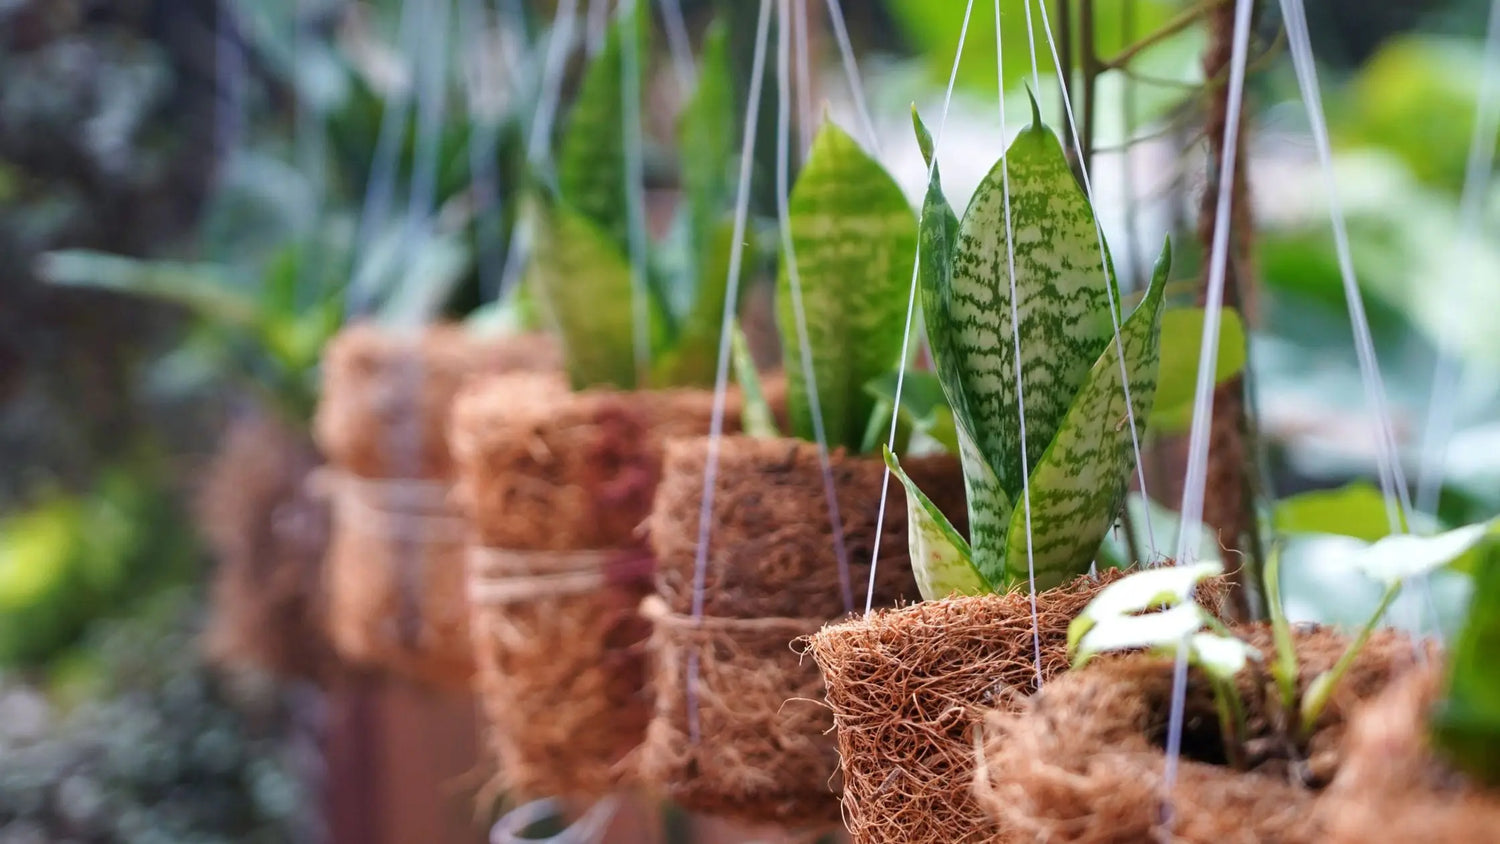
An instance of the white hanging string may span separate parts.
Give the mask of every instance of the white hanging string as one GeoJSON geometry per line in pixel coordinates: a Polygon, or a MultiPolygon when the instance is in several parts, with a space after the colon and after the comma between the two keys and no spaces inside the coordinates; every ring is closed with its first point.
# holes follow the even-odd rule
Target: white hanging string
{"type": "Polygon", "coordinates": [[[637,0],[622,0],[618,12],[623,33],[621,39],[621,70],[622,124],[628,248],[632,282],[633,350],[637,384],[643,388],[648,382],[651,352],[650,294],[648,288],[646,209],[644,190],[644,143],[641,113],[642,101],[642,60],[635,20],[637,0]]]}
{"type": "MultiPolygon", "coordinates": [[[[840,0],[825,0],[846,76],[849,82],[853,101],[871,150],[879,157],[881,151],[879,137],[874,125],[868,105],[851,42],[848,34],[840,0]]],[[[950,97],[954,82],[950,79],[948,91],[950,97]]],[[[966,29],[968,19],[966,14],[964,28],[966,29]]],[[[960,36],[960,48],[964,39],[960,36]]]]}
{"type": "Polygon", "coordinates": [[[471,131],[468,146],[470,174],[474,208],[475,256],[482,300],[498,296],[502,265],[495,241],[500,223],[499,181],[495,158],[499,135],[499,115],[485,113],[486,97],[495,95],[486,88],[503,79],[516,79],[516,63],[507,45],[501,45],[498,56],[493,56],[488,43],[496,19],[491,17],[486,0],[461,0],[459,30],[471,35],[467,47],[470,60],[476,64],[467,75],[466,104],[471,131]],[[505,61],[504,72],[492,64],[495,57],[505,61]]]}
{"type": "MultiPolygon", "coordinates": [[[[920,269],[920,256],[914,256],[903,335],[892,408],[892,417],[886,441],[887,448],[893,446],[896,440],[900,406],[907,368],[920,269]]],[[[930,184],[937,162],[959,68],[965,45],[975,0],[967,0],[965,12],[945,93],[937,130],[934,139],[931,160],[928,164],[926,182],[930,184]]],[[[864,611],[867,616],[872,612],[876,578],[892,471],[888,467],[883,474],[880,501],[878,509],[864,611]]],[[[834,16],[836,21],[842,21],[840,12],[834,16]]],[[[837,5],[837,0],[831,0],[831,8],[837,5]]],[[[835,28],[843,28],[840,22],[835,28]]]]}
{"type": "MultiPolygon", "coordinates": [[[[550,163],[552,130],[561,96],[561,88],[567,57],[574,39],[577,22],[577,0],[559,0],[549,32],[538,102],[529,130],[526,149],[526,160],[533,166],[544,168],[550,163]]],[[[496,300],[502,299],[515,286],[529,250],[529,235],[524,226],[515,226],[508,241],[496,300]]]]}
{"type": "Polygon", "coordinates": [[[603,46],[607,39],[610,0],[592,0],[587,11],[586,32],[586,48],[589,55],[595,55],[603,46]]]}
{"type": "Polygon", "coordinates": [[[810,67],[809,22],[806,0],[794,0],[795,6],[791,21],[795,46],[795,57],[797,84],[796,89],[798,100],[797,118],[800,140],[800,151],[804,156],[811,146],[816,119],[813,112],[812,99],[812,84],[810,67]]]}
{"type": "MultiPolygon", "coordinates": [[[[1011,330],[1013,342],[1018,411],[1028,578],[1034,654],[1035,688],[1040,689],[1043,683],[1038,604],[1035,576],[1034,545],[1029,477],[1030,469],[1027,451],[1027,426],[1025,409],[1019,310],[1016,277],[1014,236],[1008,158],[1002,157],[1001,166],[1005,221],[1007,264],[1009,279],[1011,330]]],[[[995,34],[997,43],[997,99],[1000,122],[1000,137],[1009,139],[1006,111],[1002,29],[1000,0],[995,0],[994,7],[995,34]]]]}
{"type": "MultiPolygon", "coordinates": [[[[1101,270],[1105,277],[1106,298],[1109,308],[1120,371],[1138,483],[1142,496],[1149,496],[1144,470],[1144,464],[1121,332],[1121,316],[1117,300],[1118,284],[1111,271],[1102,228],[1097,216],[1094,214],[1094,226],[1101,255],[1101,270]]],[[[1060,61],[1059,54],[1051,28],[1044,0],[1036,0],[1042,26],[1061,90],[1066,121],[1074,149],[1081,151],[1082,147],[1067,82],[1068,76],[1060,61]]],[[[1091,208],[1097,207],[1088,168],[1080,156],[1080,175],[1085,194],[1091,208]]],[[[1159,552],[1150,519],[1145,519],[1148,544],[1153,558],[1159,552]]],[[[1034,44],[1036,35],[1028,29],[1028,40],[1034,44]]]]}
{"type": "Polygon", "coordinates": [[[1299,0],[1280,0],[1292,60],[1327,189],[1337,258],[1353,331],[1362,380],[1373,415],[1378,443],[1378,460],[1389,525],[1392,533],[1405,533],[1405,514],[1411,512],[1410,500],[1399,458],[1390,412],[1370,331],[1353,265],[1346,224],[1339,197],[1315,64],[1306,22],[1304,4],[1299,0]]]}
{"type": "Polygon", "coordinates": [[[670,52],[679,89],[680,96],[686,98],[696,85],[696,70],[692,54],[692,49],[680,0],[660,0],[660,4],[670,52]]]}
{"type": "MultiPolygon", "coordinates": [[[[429,228],[436,201],[437,181],[446,99],[447,48],[451,0],[430,0],[430,7],[424,15],[424,31],[416,62],[418,87],[417,92],[417,133],[402,252],[408,270],[412,259],[412,250],[419,236],[429,228]]],[[[423,283],[407,273],[407,283],[423,283]]]]}
{"type": "MultiPolygon", "coordinates": [[[[1214,401],[1214,375],[1216,371],[1224,289],[1227,274],[1234,178],[1236,167],[1253,0],[1236,0],[1225,131],[1220,162],[1213,237],[1210,247],[1204,326],[1202,333],[1187,464],[1176,553],[1179,564],[1194,561],[1200,542],[1201,516],[1205,491],[1209,433],[1214,401]]],[[[1176,779],[1181,747],[1186,691],[1186,638],[1176,654],[1167,740],[1167,754],[1164,778],[1168,795],[1176,779]]]]}
{"type": "MultiPolygon", "coordinates": [[[[405,135],[412,97],[411,85],[400,85],[387,92],[354,244],[355,267],[367,255],[378,231],[388,220],[393,200],[401,143],[405,135]]],[[[403,0],[398,20],[397,48],[401,57],[408,62],[417,51],[416,38],[419,0],[403,0]]],[[[369,282],[356,273],[345,302],[347,316],[365,314],[371,305],[372,291],[367,289],[369,282]]]]}
{"type": "MultiPolygon", "coordinates": [[[[1500,137],[1500,0],[1494,0],[1490,6],[1475,123],[1473,128],[1460,201],[1458,252],[1464,262],[1452,270],[1445,281],[1451,285],[1465,283],[1471,287],[1478,284],[1478,267],[1473,259],[1480,247],[1485,202],[1493,176],[1493,152],[1500,137]]],[[[1425,424],[1415,505],[1417,512],[1436,516],[1448,452],[1448,443],[1455,425],[1457,390],[1466,368],[1461,358],[1440,348],[1433,377],[1428,416],[1425,424]]]]}
{"type": "MultiPolygon", "coordinates": [[[[1032,75],[1032,86],[1035,97],[1041,95],[1039,68],[1036,46],[1036,38],[1031,7],[1031,0],[1024,0],[1023,5],[1027,30],[1027,39],[1032,75]]],[[[1050,36],[1050,26],[1048,30],[1050,36]]]]}
{"type": "MultiPolygon", "coordinates": [[[[771,0],[761,0],[744,126],[725,301],[722,319],[703,484],[694,565],[692,612],[694,619],[701,619],[704,608],[706,572],[720,449],[724,420],[735,304],[738,300],[749,207],[751,178],[768,39],[771,0]]],[[[698,659],[695,652],[690,654],[687,668],[686,701],[690,738],[694,745],[701,739],[697,702],[698,659]]]]}
{"type": "Polygon", "coordinates": [[[789,203],[789,167],[791,76],[789,67],[791,14],[789,0],[779,0],[778,53],[778,99],[776,173],[777,212],[784,268],[787,276],[801,365],[829,515],[840,588],[846,611],[853,611],[853,598],[848,556],[843,534],[843,525],[834,484],[806,317],[798,263],[790,226],[789,203]]]}

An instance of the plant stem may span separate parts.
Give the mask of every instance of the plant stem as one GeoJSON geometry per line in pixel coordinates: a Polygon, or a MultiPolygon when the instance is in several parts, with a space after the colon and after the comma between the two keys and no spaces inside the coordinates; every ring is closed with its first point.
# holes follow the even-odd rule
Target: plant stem
{"type": "Polygon", "coordinates": [[[1332,692],[1358,656],[1379,622],[1401,591],[1401,583],[1397,581],[1390,584],[1377,607],[1354,640],[1349,643],[1333,668],[1316,678],[1309,688],[1300,708],[1298,734],[1304,741],[1309,738],[1332,692]]]}
{"type": "Polygon", "coordinates": [[[1126,47],[1113,57],[1102,63],[1105,69],[1118,69],[1128,64],[1135,56],[1149,48],[1189,28],[1211,8],[1218,5],[1232,5],[1223,0],[1201,0],[1192,6],[1184,10],[1161,27],[1137,42],[1126,47]]]}
{"type": "MultiPolygon", "coordinates": [[[[1072,0],[1057,0],[1055,18],[1057,30],[1054,34],[1058,52],[1058,61],[1061,69],[1060,84],[1061,113],[1065,116],[1069,114],[1068,104],[1072,99],[1073,88],[1072,35],[1072,0]]],[[[1066,151],[1075,171],[1075,176],[1079,175],[1080,152],[1066,135],[1070,133],[1064,133],[1066,151]]]]}
{"type": "Polygon", "coordinates": [[[1083,113],[1080,161],[1082,171],[1092,173],[1096,115],[1096,93],[1098,76],[1102,71],[1095,44],[1094,0],[1080,0],[1079,17],[1079,48],[1082,79],[1083,113]]]}
{"type": "Polygon", "coordinates": [[[1280,585],[1279,571],[1280,553],[1274,550],[1266,559],[1263,586],[1276,654],[1271,670],[1280,695],[1284,712],[1291,713],[1296,705],[1296,684],[1298,673],[1297,656],[1289,622],[1285,616],[1280,585]]]}
{"type": "MultiPolygon", "coordinates": [[[[1136,182],[1133,167],[1133,140],[1136,134],[1137,90],[1138,84],[1135,78],[1127,76],[1123,80],[1121,103],[1125,142],[1122,149],[1121,186],[1125,201],[1125,228],[1130,261],[1130,276],[1145,288],[1146,269],[1142,260],[1136,182]]],[[[1135,37],[1138,0],[1121,0],[1121,39],[1128,42],[1135,37]]],[[[1089,52],[1092,57],[1095,52],[1091,45],[1089,52]]]]}
{"type": "Polygon", "coordinates": [[[1211,677],[1210,681],[1217,710],[1227,763],[1233,769],[1242,771],[1245,767],[1245,758],[1243,748],[1243,740],[1246,729],[1245,709],[1232,680],[1223,680],[1211,677]]]}

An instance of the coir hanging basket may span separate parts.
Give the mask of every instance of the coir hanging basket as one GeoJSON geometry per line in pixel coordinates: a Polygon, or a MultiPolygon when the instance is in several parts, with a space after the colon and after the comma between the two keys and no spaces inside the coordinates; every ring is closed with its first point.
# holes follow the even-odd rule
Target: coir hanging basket
{"type": "Polygon", "coordinates": [[[323,391],[315,422],[317,440],[330,461],[318,485],[333,503],[334,530],[325,568],[330,636],[342,657],[350,661],[387,670],[416,681],[454,688],[466,688],[474,670],[468,633],[464,567],[468,529],[450,499],[454,465],[447,446],[446,431],[454,396],[469,377],[485,373],[556,369],[559,360],[553,343],[537,336],[481,337],[457,326],[443,325],[408,331],[360,325],[344,331],[330,343],[325,356],[323,391]]]}
{"type": "MultiPolygon", "coordinates": [[[[849,565],[843,578],[818,448],[800,440],[731,437],[717,443],[718,461],[700,615],[694,612],[696,556],[704,481],[711,445],[705,438],[670,443],[650,525],[652,545],[658,557],[658,594],[646,605],[655,624],[650,642],[656,707],[639,762],[645,779],[686,809],[755,824],[800,829],[834,826],[840,819],[837,750],[818,666],[793,643],[865,603],[885,466],[880,460],[832,454],[829,467],[840,519],[839,534],[849,565]]],[[[906,512],[902,489],[896,484],[887,501],[874,601],[881,608],[918,597],[906,550],[906,512]]],[[[941,507],[963,512],[963,479],[956,458],[909,458],[908,468],[941,507]]]]}

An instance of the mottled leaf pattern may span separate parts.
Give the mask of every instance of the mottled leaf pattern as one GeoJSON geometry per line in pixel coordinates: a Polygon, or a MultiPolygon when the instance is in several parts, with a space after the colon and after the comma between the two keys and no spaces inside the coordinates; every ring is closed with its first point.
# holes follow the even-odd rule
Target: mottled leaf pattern
{"type": "MultiPolygon", "coordinates": [[[[790,222],[814,372],[828,445],[858,450],[876,401],[863,390],[867,382],[898,364],[911,266],[916,246],[916,219],[901,190],[889,174],[843,130],[827,122],[818,135],[790,197],[790,222]]],[[[778,279],[777,306],[788,379],[788,402],[794,435],[809,440],[815,436],[794,316],[790,279],[784,262],[778,279]]]]}
{"type": "Polygon", "coordinates": [[[619,247],[585,216],[543,196],[529,196],[523,209],[534,236],[535,247],[527,278],[544,321],[561,340],[565,366],[575,389],[604,384],[629,390],[637,385],[632,354],[633,323],[630,309],[618,305],[631,302],[631,271],[619,247]]]}
{"type": "Polygon", "coordinates": [[[981,595],[995,591],[973,564],[969,546],[947,518],[904,472],[894,454],[887,447],[883,452],[888,467],[905,488],[908,518],[909,554],[920,594],[927,600],[935,600],[957,595],[981,595]]]}
{"type": "MultiPolygon", "coordinates": [[[[1122,382],[1119,349],[1123,345],[1135,422],[1141,435],[1155,395],[1159,355],[1159,332],[1170,251],[1164,248],[1145,300],[1122,325],[1119,345],[1111,339],[1097,359],[1042,458],[1033,466],[1030,481],[1032,543],[1036,590],[1040,591],[1064,584],[1082,572],[1115,519],[1135,457],[1122,382]]],[[[1028,582],[1028,551],[1024,508],[1017,506],[1011,518],[1005,560],[1005,584],[1028,582]]]]}
{"type": "Polygon", "coordinates": [[[953,362],[965,394],[972,433],[1007,493],[1015,498],[1021,488],[1020,422],[1018,410],[1003,167],[1008,167],[1011,219],[1014,236],[1015,295],[1020,324],[1021,373],[1026,413],[1028,465],[1035,465],[1056,433],[1073,398],[1112,335],[1101,251],[1092,211],[1074,179],[1057,138],[1039,121],[1021,132],[1004,157],[979,185],[961,222],[953,256],[951,322],[953,362]]]}

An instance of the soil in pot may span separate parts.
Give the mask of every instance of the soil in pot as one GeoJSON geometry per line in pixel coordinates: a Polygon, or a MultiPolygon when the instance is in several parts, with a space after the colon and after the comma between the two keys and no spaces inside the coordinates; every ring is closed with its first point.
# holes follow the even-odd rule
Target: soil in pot
{"type": "MultiPolygon", "coordinates": [[[[1214,701],[1206,679],[1197,670],[1189,671],[1180,764],[1169,796],[1165,785],[1165,747],[1173,685],[1173,659],[1140,654],[1103,659],[1084,670],[1063,675],[1027,701],[1019,710],[992,714],[985,723],[981,773],[974,788],[981,804],[998,825],[1004,841],[1136,842],[1170,834],[1171,840],[1189,842],[1253,841],[1311,842],[1327,840],[1314,811],[1318,790],[1330,780],[1343,761],[1349,712],[1415,663],[1417,656],[1410,639],[1388,631],[1375,633],[1334,692],[1302,754],[1285,740],[1277,694],[1268,672],[1250,667],[1236,681],[1247,710],[1247,760],[1242,770],[1229,767],[1214,701]]],[[[1295,636],[1300,665],[1299,690],[1335,664],[1349,640],[1330,629],[1307,629],[1295,636]]],[[[1269,628],[1261,626],[1243,632],[1252,645],[1268,657],[1275,653],[1269,628]]]]}
{"type": "MultiPolygon", "coordinates": [[[[557,797],[589,801],[615,789],[629,774],[622,761],[642,740],[651,705],[645,689],[644,643],[650,628],[637,609],[651,588],[652,559],[638,528],[648,516],[667,437],[703,435],[709,430],[713,400],[710,392],[690,390],[627,393],[605,390],[571,391],[561,376],[519,375],[481,379],[464,390],[456,404],[450,438],[460,475],[455,495],[473,526],[475,546],[470,553],[471,634],[478,668],[478,684],[504,786],[520,798],[557,797]]],[[[724,422],[732,428],[739,417],[738,400],[730,394],[724,422]]]]}
{"type": "MultiPolygon", "coordinates": [[[[685,809],[751,823],[799,829],[835,825],[840,819],[837,745],[818,666],[792,645],[848,611],[817,447],[798,440],[733,437],[721,440],[701,619],[693,617],[695,557],[709,441],[700,439],[670,442],[649,529],[657,561],[658,595],[647,604],[654,624],[650,647],[656,708],[639,761],[645,779],[685,809]]],[[[830,465],[848,561],[851,606],[864,607],[885,466],[880,460],[834,453],[830,465]]],[[[887,500],[874,600],[878,608],[919,597],[906,554],[906,508],[900,485],[895,485],[887,500]]],[[[965,512],[962,473],[956,458],[908,458],[907,468],[939,506],[958,514],[965,512]]]]}
{"type": "Polygon", "coordinates": [[[1044,681],[1067,669],[1066,636],[1069,623],[1103,586],[1119,577],[1119,572],[1110,570],[1037,595],[1035,637],[1030,596],[1023,592],[928,601],[825,627],[810,638],[810,650],[823,673],[837,731],[844,783],[843,816],[855,843],[950,844],[993,840],[993,825],[977,805],[972,792],[977,726],[987,709],[1012,706],[1036,687],[1038,644],[1044,681]]]}
{"type": "Polygon", "coordinates": [[[467,525],[450,498],[454,467],[446,437],[454,396],[468,379],[485,373],[556,368],[558,357],[554,343],[537,336],[483,337],[454,324],[404,331],[361,325],[343,331],[329,346],[324,363],[324,388],[314,426],[320,445],[331,461],[321,486],[334,503],[334,534],[326,564],[330,633],[339,652],[350,661],[383,668],[410,679],[457,689],[466,688],[473,674],[466,596],[467,525]]]}
{"type": "Polygon", "coordinates": [[[1429,715],[1443,692],[1443,674],[1436,660],[1409,673],[1356,712],[1349,727],[1343,765],[1319,803],[1319,814],[1329,841],[1338,844],[1377,841],[1417,841],[1452,844],[1492,840],[1500,833],[1500,794],[1480,788],[1435,754],[1428,737],[1429,715]]]}

